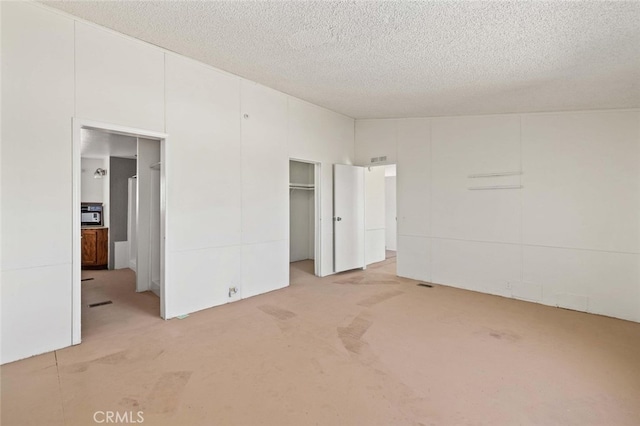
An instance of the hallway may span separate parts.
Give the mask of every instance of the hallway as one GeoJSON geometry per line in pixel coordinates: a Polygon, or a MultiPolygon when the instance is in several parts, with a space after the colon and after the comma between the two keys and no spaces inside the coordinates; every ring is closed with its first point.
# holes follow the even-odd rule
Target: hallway
{"type": "Polygon", "coordinates": [[[160,316],[160,299],[150,291],[139,293],[135,293],[135,273],[129,268],[114,270],[83,270],[81,283],[82,309],[82,339],[84,343],[96,339],[102,339],[112,333],[119,333],[163,322],[160,316]],[[109,301],[113,303],[92,307],[88,306],[109,301]]]}

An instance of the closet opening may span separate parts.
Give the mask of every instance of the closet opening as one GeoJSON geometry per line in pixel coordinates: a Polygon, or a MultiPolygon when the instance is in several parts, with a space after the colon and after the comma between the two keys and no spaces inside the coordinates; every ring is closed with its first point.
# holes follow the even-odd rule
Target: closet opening
{"type": "Polygon", "coordinates": [[[317,276],[321,276],[320,205],[320,163],[291,159],[289,163],[289,179],[290,245],[290,263],[292,270],[317,276]]]}

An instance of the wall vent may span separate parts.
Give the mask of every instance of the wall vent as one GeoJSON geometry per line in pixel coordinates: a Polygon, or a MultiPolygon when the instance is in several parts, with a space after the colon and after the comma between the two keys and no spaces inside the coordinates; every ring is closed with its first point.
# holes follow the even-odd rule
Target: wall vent
{"type": "Polygon", "coordinates": [[[375,163],[384,162],[387,160],[387,156],[382,156],[378,157],[372,157],[371,159],[371,163],[375,163]]]}

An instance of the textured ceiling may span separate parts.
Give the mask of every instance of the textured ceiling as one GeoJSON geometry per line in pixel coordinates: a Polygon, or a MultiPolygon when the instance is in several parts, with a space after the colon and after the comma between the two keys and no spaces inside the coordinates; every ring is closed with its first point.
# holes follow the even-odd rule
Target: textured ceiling
{"type": "Polygon", "coordinates": [[[551,1],[547,2],[316,2],[226,2],[46,1],[48,5],[328,108],[356,118],[402,117],[640,107],[640,2],[551,1]]]}

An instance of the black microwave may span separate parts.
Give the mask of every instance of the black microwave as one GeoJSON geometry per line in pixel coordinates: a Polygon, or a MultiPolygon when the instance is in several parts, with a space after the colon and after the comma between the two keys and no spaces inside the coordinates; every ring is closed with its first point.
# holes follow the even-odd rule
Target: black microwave
{"type": "Polygon", "coordinates": [[[99,203],[81,203],[81,226],[103,226],[103,205],[99,203]]]}

